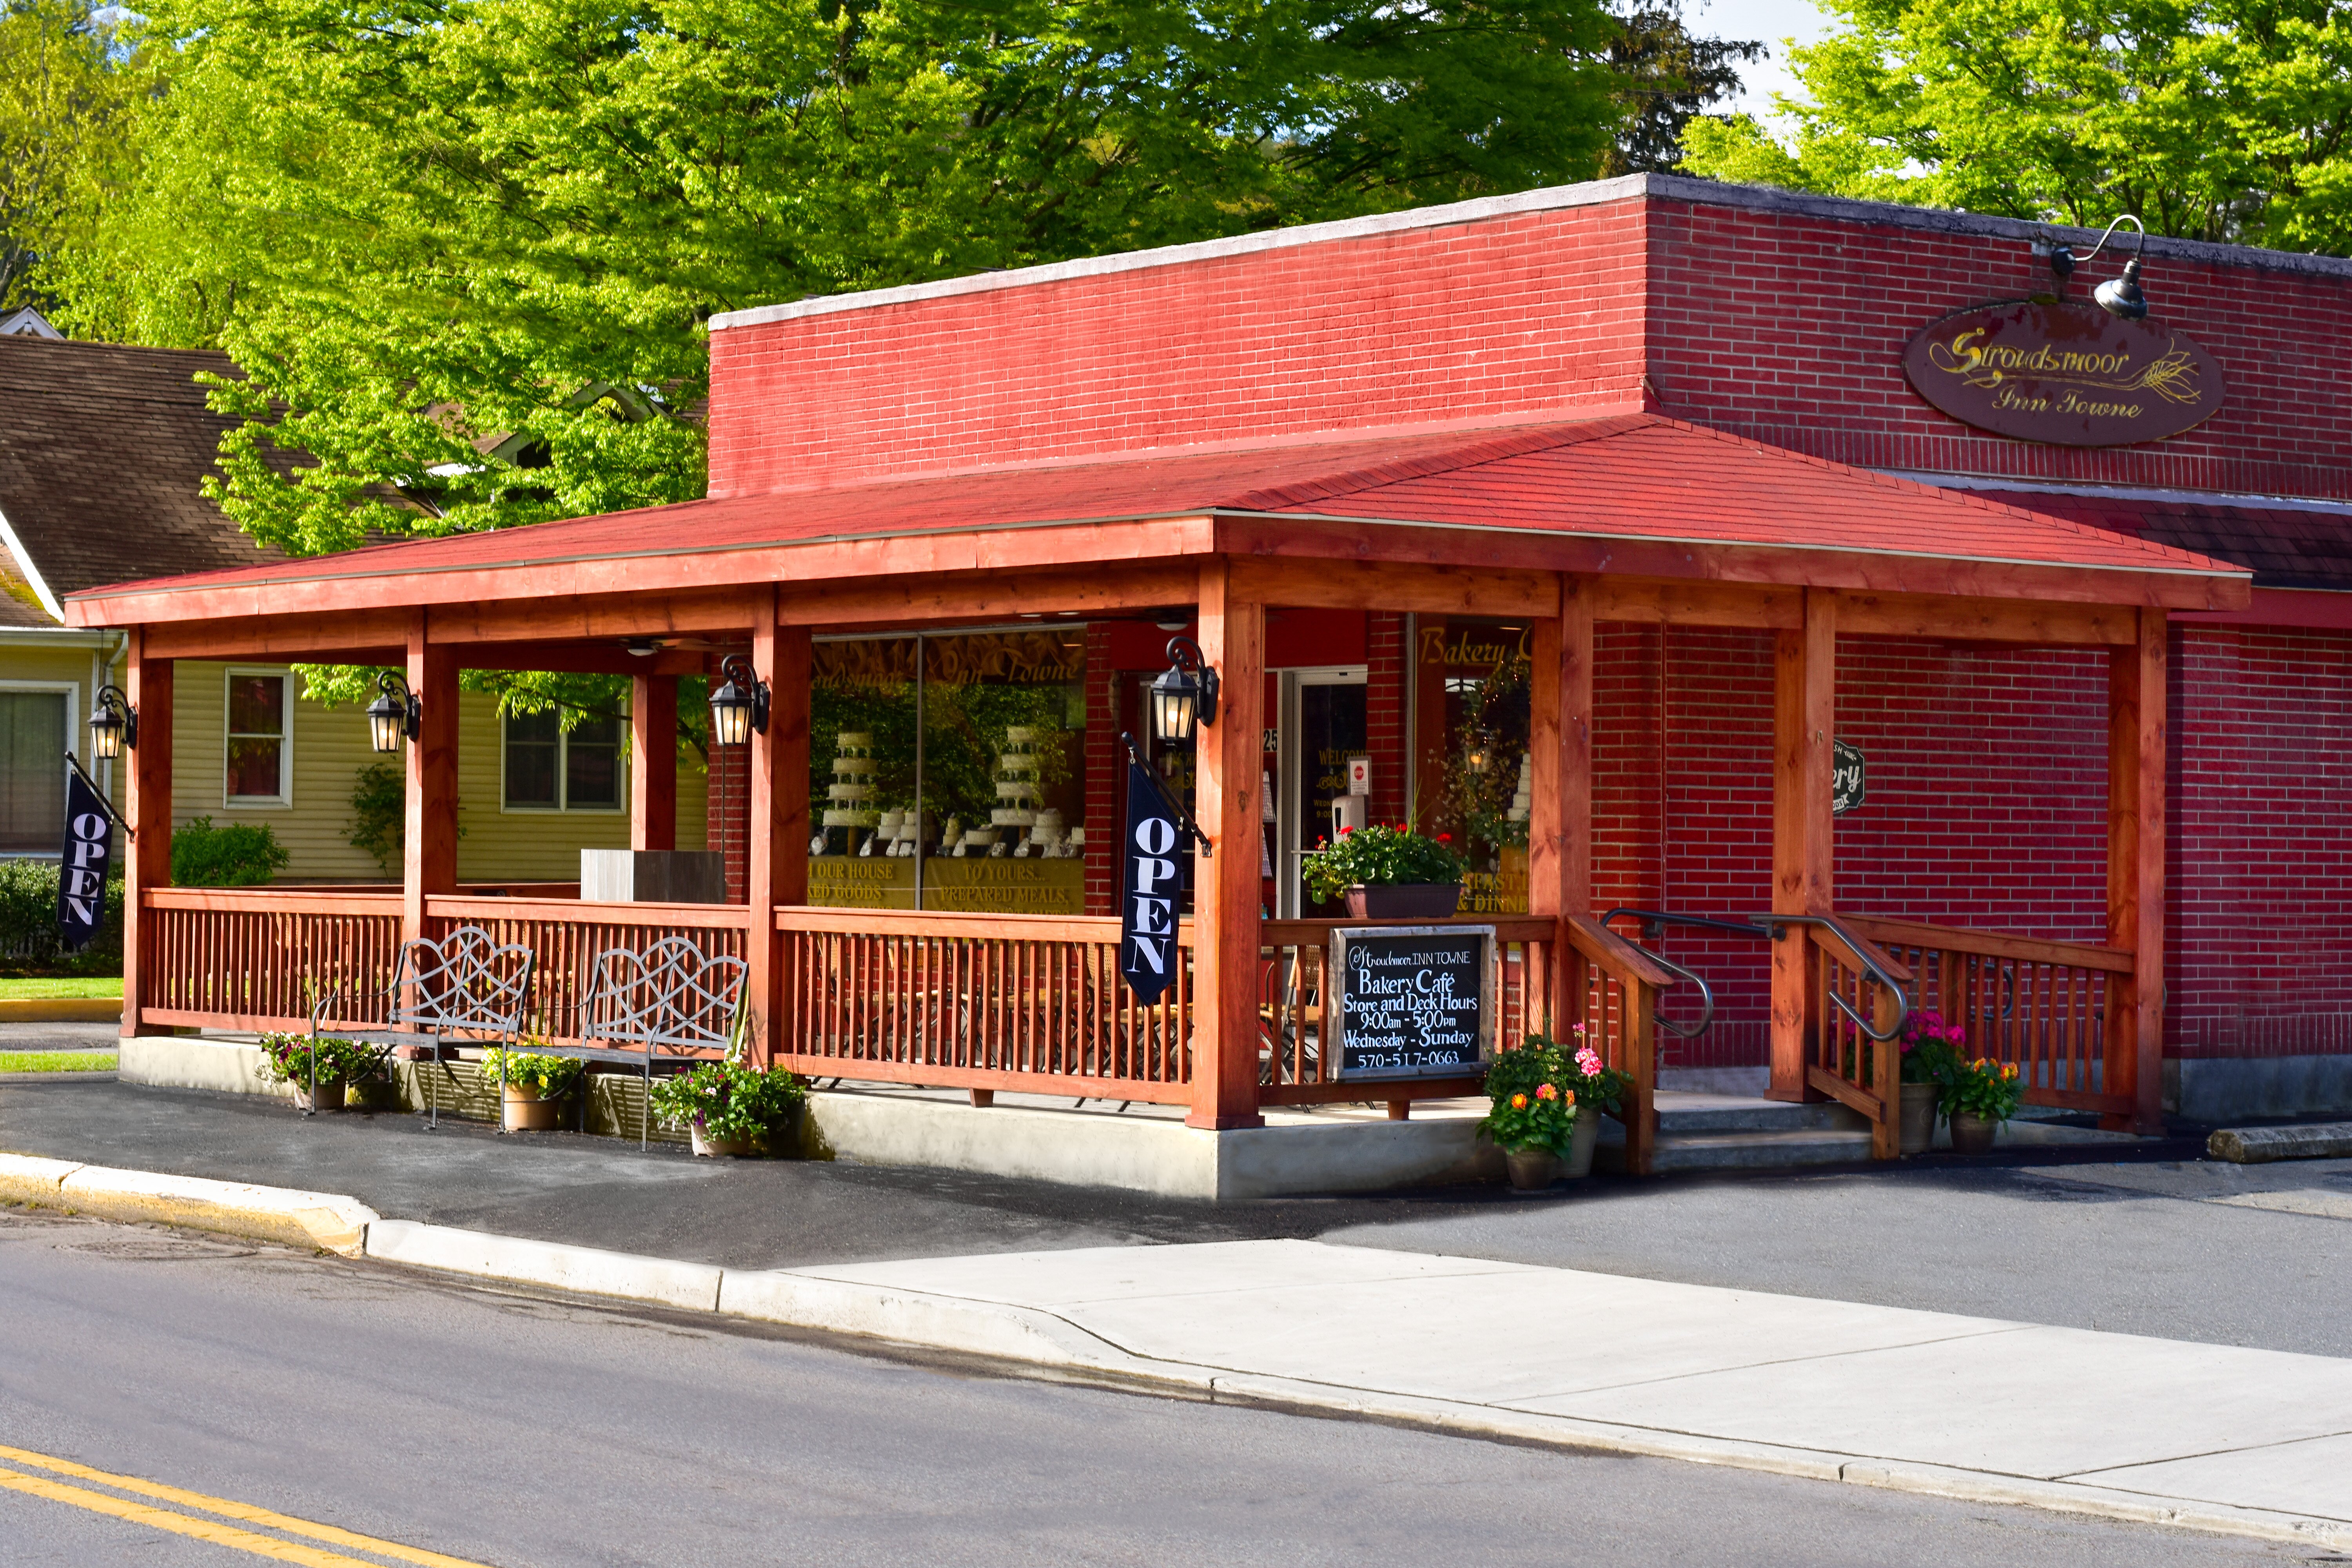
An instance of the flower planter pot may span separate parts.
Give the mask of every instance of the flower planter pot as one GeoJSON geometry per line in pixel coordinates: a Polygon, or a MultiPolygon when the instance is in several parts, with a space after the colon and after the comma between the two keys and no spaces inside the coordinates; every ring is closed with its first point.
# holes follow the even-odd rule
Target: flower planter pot
{"type": "Polygon", "coordinates": [[[1456,913],[1461,889],[1458,884],[1417,884],[1357,885],[1347,889],[1345,899],[1350,918],[1361,920],[1404,920],[1449,918],[1456,913]]]}
{"type": "Polygon", "coordinates": [[[699,1126],[689,1126],[692,1152],[696,1157],[740,1157],[751,1152],[751,1142],[747,1139],[718,1139],[708,1137],[699,1126]]]}
{"type": "Polygon", "coordinates": [[[1906,1083],[1901,1085],[1900,1128],[1900,1152],[1906,1156],[1925,1152],[1931,1145],[1936,1117],[1938,1087],[1929,1083],[1906,1083]]]}
{"type": "Polygon", "coordinates": [[[316,1087],[315,1096],[307,1082],[298,1080],[293,1086],[298,1107],[302,1110],[341,1111],[346,1104],[346,1084],[342,1079],[321,1080],[316,1087]]]}
{"type": "Polygon", "coordinates": [[[1505,1156],[1510,1184],[1515,1190],[1534,1191],[1549,1188],[1558,1176],[1560,1158],[1548,1149],[1506,1150],[1505,1156]]]}
{"type": "Polygon", "coordinates": [[[1949,1119],[1954,1152],[1965,1154],[1980,1154],[1991,1152],[2000,1123],[1957,1111],[1949,1119]]]}
{"type": "Polygon", "coordinates": [[[536,1087],[510,1082],[504,1087],[503,1126],[508,1131],[552,1131],[560,1126],[562,1107],[561,1098],[543,1098],[536,1087]]]}
{"type": "Polygon", "coordinates": [[[1601,1129],[1601,1113],[1597,1110],[1588,1111],[1580,1105],[1572,1131],[1570,1149],[1561,1161],[1559,1175],[1566,1179],[1581,1179],[1590,1175],[1601,1129]]]}

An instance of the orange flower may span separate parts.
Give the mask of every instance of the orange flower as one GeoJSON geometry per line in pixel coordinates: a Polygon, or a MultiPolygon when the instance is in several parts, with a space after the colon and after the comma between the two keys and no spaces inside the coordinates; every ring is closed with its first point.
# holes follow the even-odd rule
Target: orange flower
{"type": "Polygon", "coordinates": [[[1541,1100],[1550,1100],[1558,1098],[1559,1091],[1555,1086],[1548,1082],[1539,1086],[1537,1091],[1537,1098],[1541,1100]]]}
{"type": "Polygon", "coordinates": [[[1565,1104],[1570,1107],[1573,1107],[1577,1102],[1574,1090],[1569,1090],[1565,1097],[1565,1104]]]}
{"type": "Polygon", "coordinates": [[[2019,1069],[2013,1062],[2003,1067],[2003,1079],[2013,1080],[2018,1077],[2019,1069]]]}
{"type": "Polygon", "coordinates": [[[1511,1108],[1515,1110],[1524,1110],[1528,1102],[1528,1098],[1523,1092],[1513,1095],[1511,1101],[1511,1108]]]}

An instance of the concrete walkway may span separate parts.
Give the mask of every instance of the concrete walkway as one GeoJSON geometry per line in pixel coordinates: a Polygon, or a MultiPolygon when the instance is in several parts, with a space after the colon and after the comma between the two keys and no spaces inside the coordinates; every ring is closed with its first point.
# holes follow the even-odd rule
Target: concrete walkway
{"type": "Polygon", "coordinates": [[[1216,1396],[1339,1409],[1519,1438],[1664,1455],[1925,1491],[2352,1546],[2352,1360],[2231,1348],[1477,1260],[1294,1240],[1003,1254],[727,1276],[721,1309],[802,1322],[845,1311],[831,1326],[943,1341],[986,1339],[999,1352],[1033,1331],[1025,1357],[1205,1386],[1216,1396]]]}

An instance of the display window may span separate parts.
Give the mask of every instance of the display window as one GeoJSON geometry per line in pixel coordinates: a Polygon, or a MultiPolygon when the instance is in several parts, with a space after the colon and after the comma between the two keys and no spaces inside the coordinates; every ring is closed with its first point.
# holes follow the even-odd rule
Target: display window
{"type": "Polygon", "coordinates": [[[1468,863],[1460,909],[1464,914],[1521,914],[1528,910],[1527,851],[1531,785],[1529,676],[1530,628],[1524,623],[1465,617],[1421,617],[1414,627],[1414,733],[1417,739],[1416,817],[1424,831],[1445,833],[1468,863]]]}
{"type": "Polygon", "coordinates": [[[813,904],[1076,916],[1085,909],[1085,628],[1072,625],[903,637],[821,640],[813,650],[810,898],[813,904]]]}

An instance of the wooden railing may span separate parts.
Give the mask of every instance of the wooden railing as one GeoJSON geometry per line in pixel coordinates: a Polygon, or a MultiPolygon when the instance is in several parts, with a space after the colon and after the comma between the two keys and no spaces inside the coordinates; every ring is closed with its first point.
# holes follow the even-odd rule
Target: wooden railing
{"type": "Polygon", "coordinates": [[[2084,943],[2055,942],[1910,922],[1843,916],[1845,924],[1906,964],[1913,975],[1912,1005],[1934,1010],[1966,1032],[1966,1053],[2018,1066],[2027,1103],[2122,1117],[2136,1111],[2135,1096],[2112,1090],[2128,1074],[2112,1066],[2116,1049],[2129,1056],[2137,1042],[2116,1026],[2124,1018],[2136,961],[2130,951],[2084,943]]]}
{"type": "MultiPolygon", "coordinates": [[[[1583,1022],[1586,1040],[1607,1066],[1627,1073],[1633,1081],[1620,1115],[1626,1131],[1625,1166],[1632,1174],[1649,1173],[1657,1138],[1655,1027],[1658,992],[1676,979],[1639,947],[1611,931],[1597,920],[1578,915],[1565,922],[1573,952],[1580,962],[1585,985],[1583,1022]]],[[[1564,1022],[1560,1030],[1565,1043],[1569,1032],[1564,1022]]]]}
{"type": "MultiPolygon", "coordinates": [[[[1372,1081],[1339,1080],[1337,1051],[1325,1049],[1331,934],[1335,930],[1394,922],[1287,920],[1265,921],[1260,971],[1260,1103],[1280,1105],[1448,1098],[1477,1092],[1478,1077],[1372,1081]]],[[[1493,917],[1462,922],[1494,926],[1496,933],[1492,961],[1499,1047],[1515,1048],[1531,1029],[1542,1030],[1551,1019],[1556,923],[1548,918],[1493,917]]]]}
{"type": "MultiPolygon", "coordinates": [[[[131,999],[143,1024],[267,1031],[308,1028],[313,1001],[322,991],[375,990],[388,984],[399,952],[402,901],[400,894],[322,892],[267,888],[234,889],[163,888],[142,893],[141,941],[149,958],[140,968],[142,995],[131,999]]],[[[329,1021],[339,1027],[360,1027],[371,1021],[341,1010],[329,1021]]]]}
{"type": "Polygon", "coordinates": [[[1893,1158],[1900,1152],[1899,1040],[1874,1038],[1874,1033],[1895,1037],[1902,1021],[1902,999],[1876,976],[1885,975],[1909,997],[1915,989],[1913,971],[1899,958],[1883,950],[1862,931],[1863,922],[1835,916],[1835,923],[1788,924],[1779,941],[1793,943],[1811,970],[1806,1088],[1846,1104],[1872,1122],[1874,1158],[1893,1158]]]}
{"type": "Polygon", "coordinates": [[[598,952],[618,947],[643,952],[664,937],[685,935],[711,955],[743,957],[750,914],[746,906],[656,903],[586,903],[576,900],[457,895],[427,898],[425,935],[436,941],[461,925],[487,929],[499,944],[528,946],[537,957],[531,996],[533,1032],[559,1039],[577,1039],[590,965],[598,952]]]}
{"type": "Polygon", "coordinates": [[[1117,918],[1035,918],[996,914],[785,907],[775,911],[785,1034],[776,1060],[806,1076],[966,1089],[1067,1094],[1127,1100],[1182,1103],[1190,1099],[1192,930],[1181,923],[1174,982],[1154,1005],[1140,1005],[1118,975],[1120,925],[1117,918]]]}

